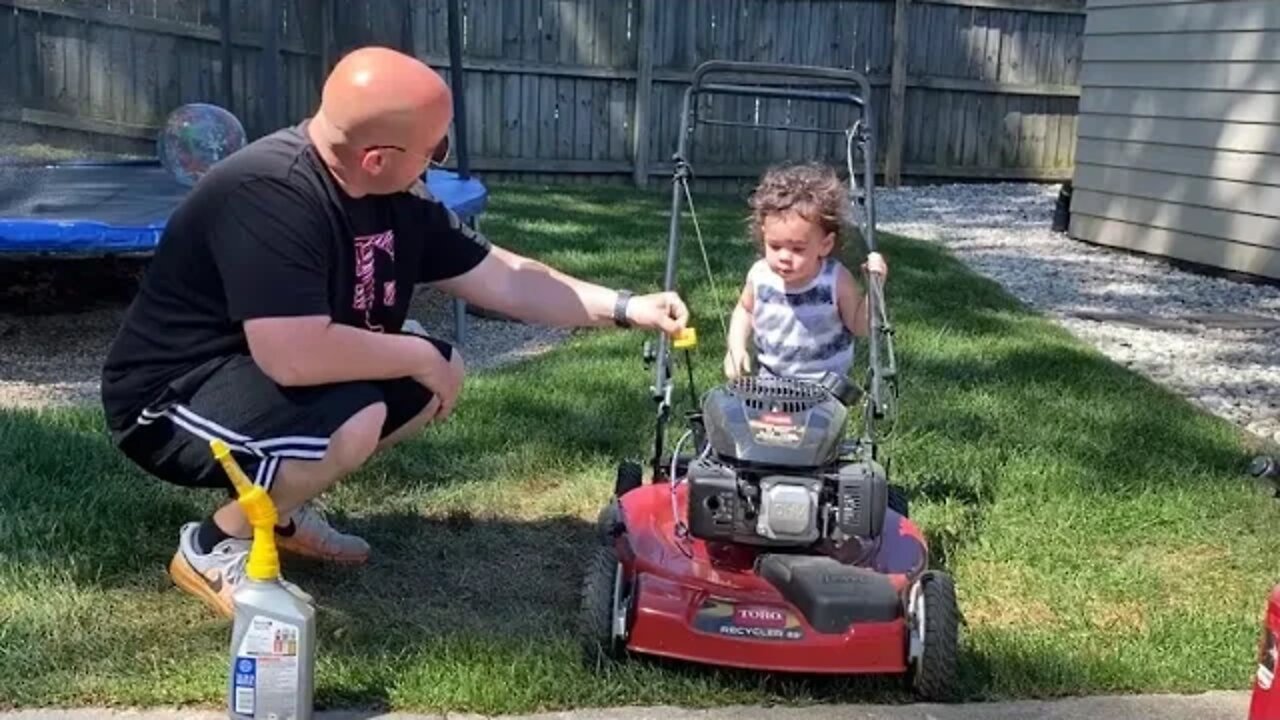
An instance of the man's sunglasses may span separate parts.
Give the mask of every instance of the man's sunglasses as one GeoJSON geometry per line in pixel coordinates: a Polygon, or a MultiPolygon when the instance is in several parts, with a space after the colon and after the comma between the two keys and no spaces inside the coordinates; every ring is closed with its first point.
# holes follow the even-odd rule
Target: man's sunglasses
{"type": "MultiPolygon", "coordinates": [[[[442,166],[448,159],[450,155],[450,142],[449,135],[446,134],[427,159],[429,165],[442,166]]],[[[393,145],[375,145],[364,148],[365,151],[380,149],[390,149],[402,152],[409,153],[407,149],[401,146],[393,145]]]]}

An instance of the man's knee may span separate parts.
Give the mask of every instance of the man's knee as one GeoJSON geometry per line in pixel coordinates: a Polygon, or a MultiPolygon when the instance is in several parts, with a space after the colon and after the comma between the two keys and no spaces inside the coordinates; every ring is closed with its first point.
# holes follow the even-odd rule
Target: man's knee
{"type": "Polygon", "coordinates": [[[385,450],[402,442],[420,431],[426,426],[437,411],[439,406],[438,398],[433,397],[428,402],[425,408],[420,411],[409,420],[382,439],[376,450],[385,450]]]}
{"type": "Polygon", "coordinates": [[[383,425],[387,414],[386,403],[378,402],[366,407],[354,415],[332,435],[326,456],[326,460],[333,464],[342,476],[352,472],[362,467],[378,448],[383,425]]]}

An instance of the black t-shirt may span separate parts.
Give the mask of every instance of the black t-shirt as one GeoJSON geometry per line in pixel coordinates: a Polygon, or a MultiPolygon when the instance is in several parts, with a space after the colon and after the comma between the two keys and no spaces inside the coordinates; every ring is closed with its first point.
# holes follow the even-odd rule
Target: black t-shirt
{"type": "Polygon", "coordinates": [[[109,426],[117,432],[132,424],[141,410],[168,391],[175,380],[194,375],[231,355],[249,353],[242,323],[250,317],[328,315],[335,322],[381,332],[398,332],[404,322],[415,285],[461,275],[477,265],[490,250],[487,240],[467,226],[420,183],[413,189],[391,195],[351,198],[336,184],[306,136],[306,122],[260,139],[218,163],[171,215],[137,294],[109,351],[104,365],[102,394],[109,426]]]}

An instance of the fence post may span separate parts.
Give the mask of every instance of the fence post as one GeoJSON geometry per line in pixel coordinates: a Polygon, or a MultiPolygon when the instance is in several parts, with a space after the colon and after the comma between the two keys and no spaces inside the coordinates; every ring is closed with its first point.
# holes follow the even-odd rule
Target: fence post
{"type": "Polygon", "coordinates": [[[268,0],[262,6],[266,14],[264,22],[264,48],[261,58],[261,72],[264,100],[263,105],[262,134],[269,134],[280,128],[283,124],[280,98],[285,94],[279,86],[279,65],[282,60],[280,50],[280,35],[282,14],[280,0],[268,0]]]}
{"type": "Polygon", "coordinates": [[[648,154],[649,112],[653,81],[653,49],[654,35],[653,30],[655,5],[654,0],[641,0],[638,6],[637,61],[636,101],[633,122],[633,180],[636,187],[640,188],[647,185],[648,169],[648,154]]]}
{"type": "Polygon", "coordinates": [[[221,26],[220,30],[222,66],[221,70],[225,108],[228,112],[236,113],[233,83],[233,70],[232,31],[231,0],[221,0],[220,4],[221,26]]]}
{"type": "Polygon", "coordinates": [[[321,20],[321,48],[322,62],[321,83],[327,77],[335,62],[335,20],[336,6],[333,0],[319,0],[321,20]]]}
{"type": "Polygon", "coordinates": [[[885,185],[889,187],[895,187],[901,184],[902,161],[904,138],[906,60],[908,52],[908,13],[910,0],[896,0],[892,41],[892,59],[889,112],[889,125],[886,152],[884,177],[885,185]]]}
{"type": "Polygon", "coordinates": [[[685,19],[685,42],[684,49],[686,56],[686,64],[690,74],[696,68],[697,60],[697,4],[691,1],[685,3],[686,14],[685,19]]]}

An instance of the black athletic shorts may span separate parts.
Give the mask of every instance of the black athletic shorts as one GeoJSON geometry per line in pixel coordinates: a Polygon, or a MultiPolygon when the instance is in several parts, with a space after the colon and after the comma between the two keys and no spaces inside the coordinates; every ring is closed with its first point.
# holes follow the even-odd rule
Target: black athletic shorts
{"type": "MultiPolygon", "coordinates": [[[[379,381],[357,381],[314,386],[282,387],[265,375],[249,355],[238,355],[208,364],[169,384],[169,390],[139,414],[133,424],[112,438],[121,451],[143,469],[158,478],[180,486],[222,488],[234,495],[233,486],[219,463],[213,457],[209,441],[221,438],[231,449],[238,464],[255,483],[270,490],[281,459],[319,460],[324,457],[332,434],[362,409],[379,402],[386,403],[387,413],[381,433],[383,439],[423,411],[434,395],[411,377],[379,381]]],[[[453,352],[447,342],[431,339],[448,359],[453,352]]]]}

